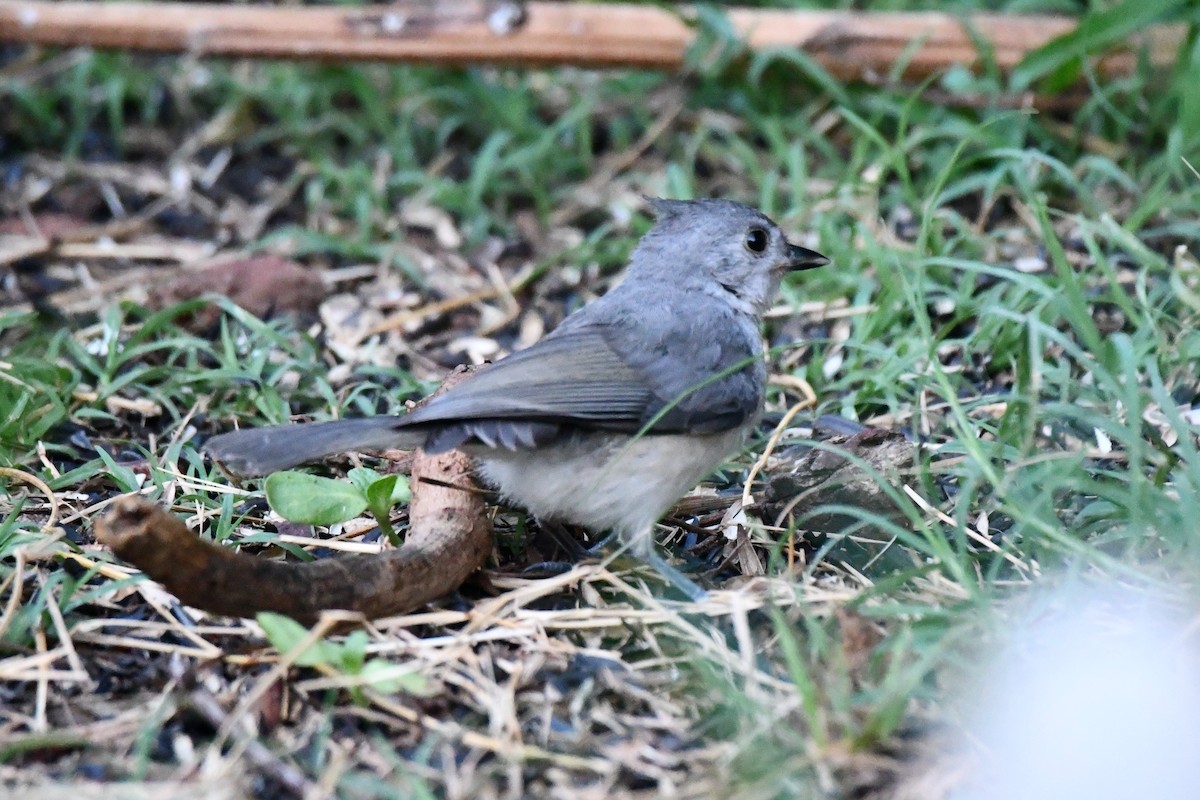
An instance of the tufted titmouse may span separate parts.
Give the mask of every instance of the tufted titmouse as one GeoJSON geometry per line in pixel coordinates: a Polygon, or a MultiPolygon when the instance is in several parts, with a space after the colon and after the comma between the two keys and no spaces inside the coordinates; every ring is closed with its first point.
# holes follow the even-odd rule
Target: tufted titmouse
{"type": "Polygon", "coordinates": [[[700,591],[653,552],[652,525],[685,492],[720,465],[758,423],[764,400],[766,373],[759,325],[785,273],[826,265],[827,257],[788,242],[773,222],[754,208],[724,200],[685,201],[650,199],[658,220],[632,253],[623,283],[572,315],[542,340],[479,371],[475,376],[408,414],[241,430],[213,437],[205,449],[234,473],[264,474],[345,451],[420,447],[431,453],[459,448],[476,458],[480,475],[508,499],[543,520],[573,523],[595,531],[613,531],[637,554],[694,597],[700,591]]]}

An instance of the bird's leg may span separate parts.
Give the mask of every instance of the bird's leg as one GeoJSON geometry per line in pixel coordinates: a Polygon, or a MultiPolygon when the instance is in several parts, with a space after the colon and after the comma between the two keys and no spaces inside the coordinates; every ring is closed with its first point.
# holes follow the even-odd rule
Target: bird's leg
{"type": "Polygon", "coordinates": [[[565,554],[565,561],[544,561],[531,564],[522,569],[522,574],[535,574],[558,575],[569,571],[579,562],[596,556],[594,550],[583,547],[564,525],[555,521],[538,519],[537,524],[537,535],[555,546],[565,554]]]}
{"type": "MultiPolygon", "coordinates": [[[[651,528],[630,540],[627,548],[630,555],[653,570],[668,584],[694,602],[706,599],[707,591],[670,563],[656,551],[651,528]]],[[[590,548],[584,548],[561,523],[539,520],[539,528],[545,535],[566,552],[569,560],[574,562],[598,557],[613,544],[623,538],[615,532],[605,537],[590,548]]],[[[527,566],[524,571],[544,571],[557,574],[570,568],[568,562],[544,562],[527,566]]]]}
{"type": "Polygon", "coordinates": [[[629,553],[658,573],[665,581],[695,603],[707,599],[707,591],[677,568],[673,566],[656,551],[651,527],[629,542],[629,553]]]}
{"type": "Polygon", "coordinates": [[[564,525],[558,522],[538,519],[538,528],[546,537],[563,551],[569,561],[580,561],[595,555],[592,550],[583,546],[579,542],[564,525]]]}
{"type": "Polygon", "coordinates": [[[620,540],[620,535],[614,531],[606,534],[590,547],[584,550],[589,557],[598,558],[602,556],[604,551],[620,540]]]}
{"type": "Polygon", "coordinates": [[[651,549],[641,560],[657,572],[670,584],[676,589],[686,595],[688,599],[694,602],[698,602],[707,598],[708,594],[706,590],[682,572],[670,564],[660,555],[651,549]]]}

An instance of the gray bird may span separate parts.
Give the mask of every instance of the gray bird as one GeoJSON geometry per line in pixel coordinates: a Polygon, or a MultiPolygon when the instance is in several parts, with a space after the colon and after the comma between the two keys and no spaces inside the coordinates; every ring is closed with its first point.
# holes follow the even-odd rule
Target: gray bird
{"type": "Polygon", "coordinates": [[[205,449],[233,473],[258,476],[342,452],[419,447],[432,454],[458,448],[476,458],[480,475],[506,499],[544,521],[574,523],[594,531],[615,533],[632,551],[693,597],[703,592],[653,552],[652,527],[680,496],[717,468],[755,426],[761,417],[767,377],[759,325],[785,274],[830,263],[822,254],[789,243],[776,225],[758,210],[731,201],[650,199],[657,221],[632,253],[623,283],[572,315],[538,343],[489,365],[461,384],[408,414],[241,430],[212,437],[205,449]]]}

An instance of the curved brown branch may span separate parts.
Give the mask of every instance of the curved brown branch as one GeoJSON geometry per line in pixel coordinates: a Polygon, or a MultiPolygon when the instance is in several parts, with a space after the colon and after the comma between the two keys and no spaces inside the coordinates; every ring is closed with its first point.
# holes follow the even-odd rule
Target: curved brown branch
{"type": "MultiPolygon", "coordinates": [[[[248,616],[271,610],[310,624],[324,610],[338,609],[362,612],[368,619],[403,613],[453,591],[484,562],[491,549],[491,528],[468,456],[456,451],[434,456],[416,453],[412,465],[413,496],[410,506],[410,527],[403,547],[377,555],[354,555],[303,563],[283,562],[246,555],[193,535],[181,519],[141,497],[122,497],[95,526],[96,540],[111,547],[119,557],[144,571],[187,605],[229,616],[248,616]]],[[[456,373],[442,385],[444,389],[458,377],[456,373]]]]}

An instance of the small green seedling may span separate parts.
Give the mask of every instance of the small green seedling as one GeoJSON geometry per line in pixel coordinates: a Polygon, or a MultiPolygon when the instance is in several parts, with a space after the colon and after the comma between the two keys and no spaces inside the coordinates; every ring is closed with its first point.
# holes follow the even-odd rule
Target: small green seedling
{"type": "Polygon", "coordinates": [[[273,646],[282,654],[292,656],[292,663],[298,666],[326,666],[348,676],[356,677],[361,683],[350,690],[356,701],[362,702],[361,687],[365,686],[386,693],[404,692],[420,696],[429,696],[432,690],[425,678],[411,669],[389,662],[382,658],[366,659],[367,633],[361,630],[352,631],[341,643],[325,639],[316,640],[300,652],[293,655],[293,651],[310,635],[308,629],[289,617],[271,612],[263,612],[256,615],[256,620],[273,646]]]}
{"type": "Polygon", "coordinates": [[[269,504],[276,513],[291,521],[326,526],[350,520],[367,510],[374,516],[381,530],[395,546],[401,543],[390,522],[391,506],[408,501],[411,497],[408,481],[399,475],[381,475],[372,469],[360,467],[348,471],[349,482],[326,478],[295,471],[276,472],[267,478],[264,487],[269,504]]]}

